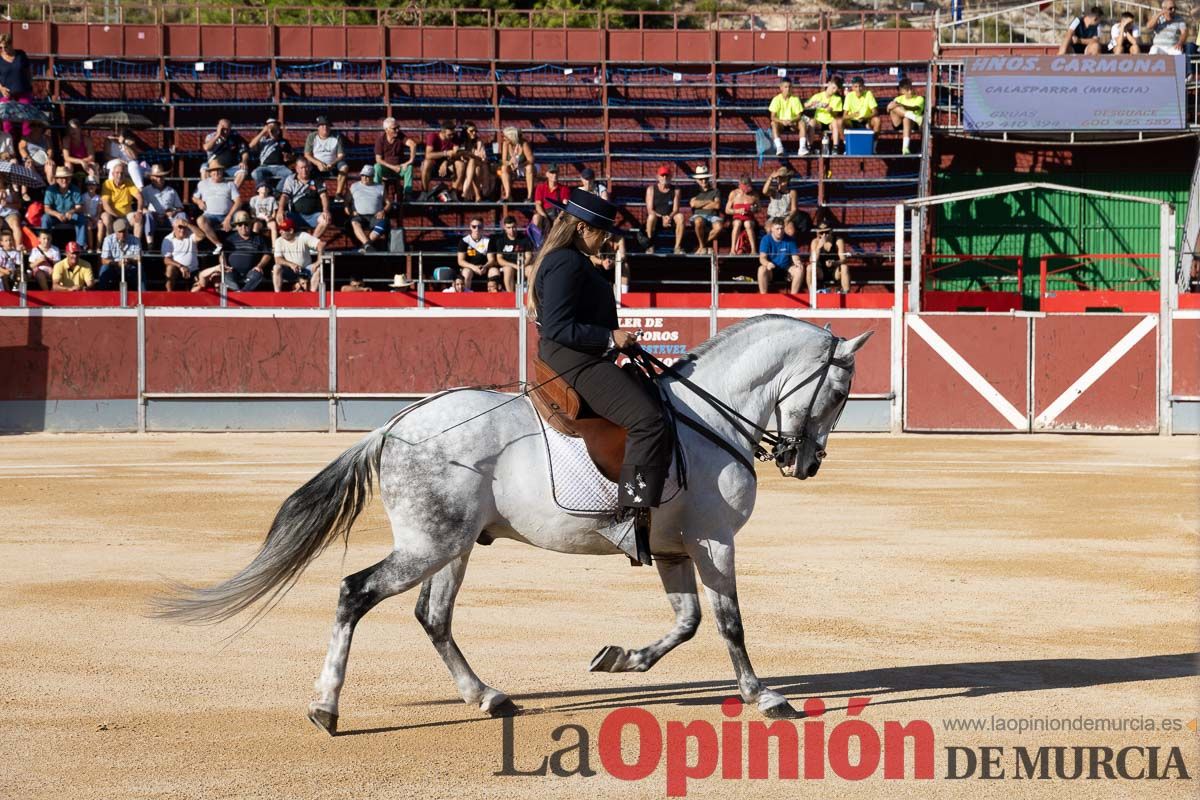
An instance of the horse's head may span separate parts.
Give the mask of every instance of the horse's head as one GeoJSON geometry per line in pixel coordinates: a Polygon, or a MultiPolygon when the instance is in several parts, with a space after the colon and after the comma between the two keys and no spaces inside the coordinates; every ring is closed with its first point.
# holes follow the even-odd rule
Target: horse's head
{"type": "Polygon", "coordinates": [[[774,449],[775,461],[784,475],[802,480],[816,475],[826,454],[826,442],[847,401],[854,373],[854,356],[874,332],[868,331],[850,340],[835,339],[835,345],[827,360],[817,372],[803,377],[803,385],[785,388],[778,407],[783,443],[774,449]]]}

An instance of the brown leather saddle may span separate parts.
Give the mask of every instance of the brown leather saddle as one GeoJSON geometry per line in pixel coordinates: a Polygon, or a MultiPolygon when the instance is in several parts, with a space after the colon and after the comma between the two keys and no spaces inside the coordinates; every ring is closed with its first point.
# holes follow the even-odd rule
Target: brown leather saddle
{"type": "Polygon", "coordinates": [[[541,418],[552,428],[569,437],[582,438],[589,454],[599,470],[609,481],[617,482],[624,457],[626,430],[593,412],[584,404],[576,391],[561,377],[556,377],[556,372],[535,355],[533,360],[533,384],[536,388],[531,390],[530,397],[541,418]]]}

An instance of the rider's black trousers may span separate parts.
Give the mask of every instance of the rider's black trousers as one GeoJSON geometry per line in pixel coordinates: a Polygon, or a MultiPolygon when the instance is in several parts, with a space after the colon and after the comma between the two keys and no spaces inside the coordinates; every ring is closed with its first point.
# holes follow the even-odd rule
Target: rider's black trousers
{"type": "Polygon", "coordinates": [[[673,445],[671,434],[660,403],[648,393],[643,382],[604,357],[581,352],[544,338],[539,341],[539,357],[557,373],[561,373],[592,411],[627,430],[624,460],[619,483],[619,504],[625,507],[655,507],[659,505],[672,457],[673,445]]]}

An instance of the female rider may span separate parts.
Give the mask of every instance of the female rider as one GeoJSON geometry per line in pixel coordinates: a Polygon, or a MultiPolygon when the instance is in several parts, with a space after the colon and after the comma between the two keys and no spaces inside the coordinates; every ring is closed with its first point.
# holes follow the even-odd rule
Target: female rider
{"type": "Polygon", "coordinates": [[[672,454],[672,440],[659,403],[647,393],[638,379],[615,365],[616,352],[636,346],[636,334],[620,329],[612,287],[589,257],[597,255],[614,231],[616,206],[577,187],[570,194],[532,266],[530,306],[539,324],[539,357],[564,378],[593,412],[627,429],[624,460],[620,475],[618,496],[621,509],[613,529],[600,532],[614,541],[632,514],[639,562],[652,564],[649,545],[650,509],[659,505],[672,454]]]}

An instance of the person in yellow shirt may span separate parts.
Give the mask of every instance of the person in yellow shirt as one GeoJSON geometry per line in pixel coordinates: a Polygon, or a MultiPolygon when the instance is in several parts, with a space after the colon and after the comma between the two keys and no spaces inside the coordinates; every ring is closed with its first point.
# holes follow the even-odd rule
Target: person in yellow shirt
{"type": "Polygon", "coordinates": [[[899,81],[898,88],[899,94],[886,108],[894,128],[902,128],[903,135],[902,148],[902,154],[909,155],[910,149],[911,133],[914,125],[919,132],[923,122],[923,116],[925,109],[925,97],[915,93],[911,80],[904,78],[899,81]]]}
{"type": "Polygon", "coordinates": [[[800,146],[797,155],[808,155],[810,131],[820,137],[825,130],[830,131],[834,149],[842,149],[842,124],[844,109],[844,102],[842,94],[843,82],[839,76],[833,76],[827,83],[823,91],[813,94],[804,104],[800,124],[801,135],[800,146]]]}
{"type": "Polygon", "coordinates": [[[803,108],[800,98],[791,93],[791,81],[786,77],[781,79],[779,84],[780,92],[770,101],[769,110],[773,140],[776,156],[784,156],[784,147],[782,141],[783,131],[796,131],[800,129],[802,112],[803,108]]]}
{"type": "Polygon", "coordinates": [[[52,273],[52,290],[57,291],[77,291],[95,289],[95,281],[93,272],[89,263],[79,257],[81,249],[77,242],[69,242],[66,247],[66,256],[54,265],[52,273]]]}
{"type": "Polygon", "coordinates": [[[125,163],[120,161],[116,161],[111,165],[110,176],[102,185],[100,195],[104,227],[111,230],[113,221],[120,218],[126,219],[136,231],[142,231],[142,214],[143,200],[141,192],[128,176],[125,163]]]}
{"type": "Polygon", "coordinates": [[[872,92],[866,89],[862,77],[856,76],[850,80],[850,91],[845,95],[843,123],[845,128],[856,129],[869,129],[878,135],[881,129],[881,119],[878,115],[878,104],[872,92]]]}

